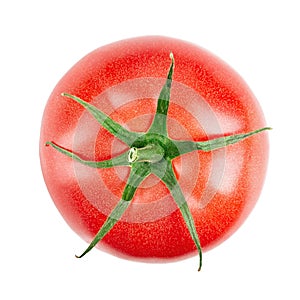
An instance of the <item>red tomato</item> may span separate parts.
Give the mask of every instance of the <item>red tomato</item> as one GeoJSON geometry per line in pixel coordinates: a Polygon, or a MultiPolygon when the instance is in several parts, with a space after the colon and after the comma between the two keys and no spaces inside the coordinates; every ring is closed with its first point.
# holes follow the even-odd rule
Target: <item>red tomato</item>
{"type": "MultiPolygon", "coordinates": [[[[84,107],[61,94],[65,92],[76,96],[92,104],[131,131],[147,132],[153,120],[159,93],[165,81],[170,64],[170,51],[174,54],[175,64],[167,122],[168,136],[174,140],[184,140],[205,141],[209,139],[252,131],[265,126],[264,116],[258,102],[242,78],[224,62],[206,50],[188,42],[170,38],[149,36],[124,40],[97,49],[89,54],[72,67],[59,82],[50,96],[43,116],[40,140],[40,156],[43,175],[53,201],[70,227],[86,241],[91,242],[121,197],[130,171],[126,165],[105,169],[94,169],[80,163],[45,145],[46,141],[52,141],[88,160],[100,161],[116,156],[127,149],[127,145],[103,128],[84,107]]],[[[252,210],[260,194],[266,172],[268,153],[268,135],[264,132],[234,144],[209,152],[195,151],[178,156],[171,163],[190,210],[203,250],[209,250],[222,242],[235,232],[252,210]]],[[[182,259],[198,253],[196,247],[180,211],[169,191],[162,181],[152,174],[145,179],[137,189],[132,201],[124,214],[97,246],[117,256],[146,261],[166,261],[182,259]]]]}

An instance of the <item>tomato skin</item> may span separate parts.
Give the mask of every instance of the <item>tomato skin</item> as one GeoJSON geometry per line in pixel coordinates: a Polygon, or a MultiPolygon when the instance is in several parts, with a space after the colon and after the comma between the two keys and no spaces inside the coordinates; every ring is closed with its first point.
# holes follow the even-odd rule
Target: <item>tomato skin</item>
{"type": "MultiPolygon", "coordinates": [[[[206,50],[190,43],[172,38],[149,36],[120,41],[97,49],[89,54],[72,67],[59,82],[50,96],[46,106],[42,122],[40,141],[40,157],[43,174],[49,192],[56,206],[70,227],[89,243],[107,218],[107,212],[99,209],[98,202],[112,202],[106,197],[108,193],[98,189],[96,176],[88,175],[89,167],[78,167],[74,161],[45,146],[46,141],[54,141],[68,149],[73,149],[76,143],[76,151],[87,158],[100,160],[110,157],[113,152],[126,147],[99,126],[96,138],[87,131],[85,137],[78,142],[78,125],[85,112],[83,107],[60,95],[65,91],[90,102],[109,89],[122,83],[141,78],[165,78],[169,65],[169,53],[173,52],[175,59],[174,81],[186,86],[201,96],[213,113],[220,129],[204,127],[182,106],[172,103],[172,93],[169,118],[186,131],[187,135],[197,141],[206,140],[208,136],[217,136],[248,132],[265,126],[265,120],[261,109],[253,94],[241,77],[224,62],[206,50]]],[[[175,159],[174,166],[185,190],[194,168],[193,163],[197,158],[199,165],[196,176],[186,198],[193,216],[203,251],[208,250],[220,244],[239,228],[254,207],[262,188],[266,172],[268,156],[268,138],[265,132],[233,145],[210,153],[198,152],[192,156],[185,154],[188,165],[184,166],[184,159],[175,159]],[[211,170],[219,167],[222,174],[220,178],[212,180],[211,170]],[[200,197],[211,190],[211,197],[204,204],[200,197]]],[[[120,220],[98,245],[102,249],[120,257],[149,261],[175,260],[195,255],[197,251],[184,222],[179,209],[173,208],[167,213],[157,216],[156,212],[149,211],[149,205],[137,205],[142,202],[155,203],[156,197],[167,198],[166,203],[171,205],[171,199],[165,186],[151,178],[144,184],[150,186],[138,190],[124,218],[120,220]]],[[[111,114],[112,118],[137,130],[149,126],[149,116],[155,112],[155,99],[143,99],[147,105],[120,104],[111,114]]],[[[120,197],[122,189],[125,185],[126,167],[121,167],[117,170],[103,170],[95,171],[115,197],[120,197]]],[[[170,128],[170,137],[177,138],[177,131],[170,128]]],[[[110,109],[109,104],[103,103],[103,109],[110,109]]]]}

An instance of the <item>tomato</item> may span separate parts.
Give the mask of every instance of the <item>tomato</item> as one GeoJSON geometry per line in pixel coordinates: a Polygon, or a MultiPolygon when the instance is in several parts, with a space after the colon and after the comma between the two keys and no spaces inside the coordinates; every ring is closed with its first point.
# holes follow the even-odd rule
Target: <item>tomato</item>
{"type": "Polygon", "coordinates": [[[103,230],[88,251],[94,246],[120,257],[144,261],[172,261],[186,258],[202,252],[211,249],[225,240],[236,231],[250,213],[259,197],[266,173],[268,156],[268,140],[263,113],[254,95],[240,76],[223,61],[203,48],[188,42],[166,37],[148,36],[129,39],[109,44],[91,52],[72,67],[57,84],[49,98],[43,116],[40,139],[40,160],[44,178],[50,194],[57,208],[71,228],[88,243],[103,230]],[[94,164],[102,160],[101,167],[94,164]]]}

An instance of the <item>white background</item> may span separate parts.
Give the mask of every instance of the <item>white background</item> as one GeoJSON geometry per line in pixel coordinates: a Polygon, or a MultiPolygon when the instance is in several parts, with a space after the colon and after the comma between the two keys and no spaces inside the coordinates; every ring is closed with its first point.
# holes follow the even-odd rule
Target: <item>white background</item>
{"type": "Polygon", "coordinates": [[[82,1],[15,1],[0,1],[0,77],[1,106],[0,127],[1,156],[0,243],[0,299],[120,299],[217,299],[275,299],[300,299],[299,285],[299,232],[300,228],[299,207],[299,129],[300,43],[300,10],[299,1],[253,1],[155,1],[130,0],[82,1]],[[105,44],[125,38],[150,34],[166,35],[190,41],[208,49],[222,58],[241,74],[259,99],[269,125],[275,128],[270,134],[270,160],[267,178],[259,202],[250,216],[237,233],[220,246],[204,254],[204,263],[202,272],[197,273],[197,257],[176,263],[161,265],[136,263],[119,259],[99,251],[92,251],[86,259],[76,260],[73,255],[87,246],[66,224],[56,209],[46,189],[40,169],[38,151],[39,131],[43,110],[49,95],[57,82],[70,67],[90,51],[105,44]]]}

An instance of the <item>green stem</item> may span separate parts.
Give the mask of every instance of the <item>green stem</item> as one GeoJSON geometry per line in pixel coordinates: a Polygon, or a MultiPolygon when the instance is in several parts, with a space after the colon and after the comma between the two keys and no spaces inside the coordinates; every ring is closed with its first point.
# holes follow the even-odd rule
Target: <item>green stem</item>
{"type": "Polygon", "coordinates": [[[96,246],[99,241],[103,239],[103,238],[113,227],[121,217],[125,211],[128,207],[130,203],[129,201],[124,201],[126,200],[121,199],[116,206],[105,222],[92,241],[86,249],[81,255],[76,255],[75,254],[76,258],[81,258],[89,252],[96,246]]]}
{"type": "Polygon", "coordinates": [[[234,144],[247,138],[251,136],[266,130],[271,130],[271,128],[269,127],[266,127],[246,133],[241,134],[237,134],[223,137],[210,140],[203,142],[196,142],[197,150],[201,150],[206,152],[211,151],[228,146],[229,145],[234,144]]]}
{"type": "Polygon", "coordinates": [[[128,160],[128,151],[120,155],[107,160],[101,161],[90,161],[82,159],[81,157],[66,149],[60,146],[53,142],[46,142],[46,146],[51,146],[58,151],[63,154],[84,165],[94,168],[109,168],[117,166],[130,166],[130,162],[128,160]]]}
{"type": "Polygon", "coordinates": [[[191,152],[198,150],[204,151],[205,152],[209,152],[218,149],[223,148],[229,145],[237,143],[241,141],[254,135],[267,130],[271,130],[273,128],[268,127],[264,127],[247,133],[240,134],[236,134],[222,137],[213,139],[206,141],[197,142],[191,141],[180,141],[174,140],[172,141],[177,148],[178,152],[174,152],[172,159],[178,156],[191,152]]]}
{"type": "Polygon", "coordinates": [[[170,53],[171,63],[168,74],[167,79],[160,93],[157,104],[157,107],[154,119],[152,124],[148,132],[151,133],[157,133],[161,135],[167,136],[168,135],[167,130],[167,115],[169,106],[170,98],[170,94],[172,79],[174,68],[174,58],[172,53],[170,53]]]}
{"type": "Polygon", "coordinates": [[[131,146],[135,140],[139,138],[142,134],[135,132],[128,131],[128,130],[118,123],[114,121],[107,115],[101,111],[96,107],[85,101],[73,95],[66,93],[62,93],[62,95],[71,99],[82,105],[85,109],[91,113],[99,123],[113,135],[123,142],[129,146],[131,146]]]}
{"type": "Polygon", "coordinates": [[[157,176],[164,182],[174,199],[177,205],[180,210],[187,227],[189,231],[190,235],[194,242],[198,251],[199,259],[199,266],[198,271],[200,271],[202,266],[202,251],[200,241],[195,226],[194,221],[188,206],[185,198],[179,185],[173,170],[172,163],[165,160],[160,163],[152,166],[152,172],[157,176]]]}
{"type": "Polygon", "coordinates": [[[81,258],[94,248],[98,242],[104,238],[104,237],[113,227],[119,220],[125,211],[128,207],[134,195],[137,188],[140,184],[150,173],[150,169],[148,164],[139,164],[132,167],[127,183],[123,192],[122,198],[108,217],[92,241],[86,249],[82,254],[78,256],[76,255],[77,258],[81,258]]]}

